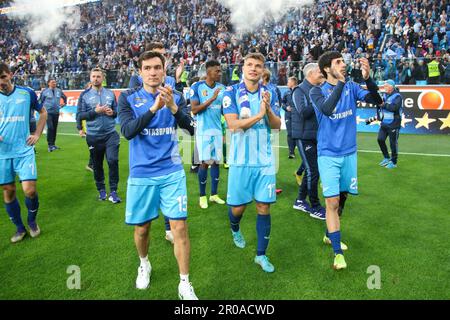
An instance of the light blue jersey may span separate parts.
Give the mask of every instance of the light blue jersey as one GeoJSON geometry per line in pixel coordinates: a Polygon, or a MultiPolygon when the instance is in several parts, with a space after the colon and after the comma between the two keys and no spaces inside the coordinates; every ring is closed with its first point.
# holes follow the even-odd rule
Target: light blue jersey
{"type": "Polygon", "coordinates": [[[195,101],[199,104],[202,104],[213,97],[214,93],[218,88],[222,90],[214,102],[206,109],[196,115],[197,126],[196,135],[199,136],[211,136],[222,135],[221,114],[222,116],[222,104],[223,94],[225,90],[225,86],[219,83],[215,83],[214,87],[210,87],[205,81],[199,81],[192,85],[190,92],[190,102],[195,101]]]}
{"type": "MultiPolygon", "coordinates": [[[[227,159],[227,163],[231,166],[264,167],[275,165],[271,143],[271,131],[267,116],[266,115],[263,119],[245,131],[234,132],[231,134],[230,149],[230,153],[227,159]]],[[[224,115],[229,114],[234,114],[239,115],[241,109],[239,93],[239,83],[226,89],[223,99],[223,111],[224,115]]],[[[251,116],[255,116],[260,112],[261,96],[263,91],[268,89],[262,86],[261,89],[255,92],[248,92],[247,96],[250,104],[251,116]]],[[[274,113],[278,115],[277,108],[278,103],[275,96],[271,93],[271,107],[274,113]]]]}
{"type": "Polygon", "coordinates": [[[32,89],[18,86],[15,86],[12,92],[8,96],[0,92],[0,135],[3,139],[0,142],[0,159],[10,159],[24,157],[34,153],[33,146],[27,145],[26,141],[30,133],[30,115],[32,110],[40,111],[42,107],[38,102],[37,96],[32,89]]]}
{"type": "Polygon", "coordinates": [[[319,87],[313,87],[310,92],[310,96],[314,107],[318,123],[318,156],[342,157],[357,152],[357,143],[356,139],[357,135],[356,110],[358,101],[363,101],[369,91],[365,90],[359,85],[351,81],[345,83],[342,93],[333,112],[330,116],[325,115],[319,107],[321,99],[328,99],[336,88],[327,81],[319,87]]]}

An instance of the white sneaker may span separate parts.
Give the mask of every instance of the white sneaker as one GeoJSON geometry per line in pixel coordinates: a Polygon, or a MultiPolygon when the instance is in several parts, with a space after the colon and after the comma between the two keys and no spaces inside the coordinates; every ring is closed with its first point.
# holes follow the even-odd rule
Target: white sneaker
{"type": "Polygon", "coordinates": [[[174,244],[174,239],[173,235],[171,231],[166,231],[165,239],[171,243],[172,244],[174,244]]]}
{"type": "Polygon", "coordinates": [[[150,264],[148,265],[140,265],[138,269],[138,275],[136,281],[136,288],[142,290],[147,289],[149,285],[150,281],[151,271],[151,266],[150,264]]]}
{"type": "Polygon", "coordinates": [[[195,293],[191,283],[190,282],[180,281],[178,289],[179,293],[178,291],[179,299],[182,300],[199,300],[195,293]]]}

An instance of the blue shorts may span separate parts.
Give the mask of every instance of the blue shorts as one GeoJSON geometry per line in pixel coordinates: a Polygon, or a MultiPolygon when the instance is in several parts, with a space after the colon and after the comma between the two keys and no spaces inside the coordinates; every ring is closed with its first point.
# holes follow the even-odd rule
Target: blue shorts
{"type": "Polygon", "coordinates": [[[19,176],[20,181],[37,181],[37,169],[34,151],[32,153],[23,157],[7,159],[0,159],[0,185],[4,185],[11,184],[15,182],[16,175],[19,176]]]}
{"type": "Polygon", "coordinates": [[[318,156],[318,164],[323,191],[323,197],[328,198],[339,196],[341,192],[347,192],[354,195],[358,195],[357,172],[357,154],[355,153],[347,156],[341,157],[318,156]]]}
{"type": "Polygon", "coordinates": [[[251,203],[255,198],[255,201],[263,203],[272,203],[276,202],[276,184],[275,167],[256,167],[234,166],[230,166],[228,176],[228,185],[227,204],[231,206],[239,206],[251,203]]]}
{"type": "Polygon", "coordinates": [[[148,178],[129,178],[128,183],[126,205],[126,216],[125,223],[131,225],[143,225],[159,217],[159,208],[165,216],[172,220],[186,220],[187,216],[187,199],[186,178],[184,170],[181,170],[162,177],[148,178]]]}
{"type": "Polygon", "coordinates": [[[222,158],[223,136],[221,135],[196,135],[196,144],[200,162],[213,160],[217,162],[220,162],[222,158]]]}

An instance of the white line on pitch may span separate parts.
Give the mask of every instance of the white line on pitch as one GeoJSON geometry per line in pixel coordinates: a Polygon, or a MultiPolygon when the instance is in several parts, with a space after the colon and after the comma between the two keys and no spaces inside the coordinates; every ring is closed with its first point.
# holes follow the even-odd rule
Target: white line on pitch
{"type": "MultiPolygon", "coordinates": [[[[435,154],[417,153],[403,152],[399,152],[399,155],[409,155],[420,156],[439,157],[450,157],[450,154],[435,154]]],[[[380,153],[380,151],[378,150],[363,150],[359,149],[358,152],[365,153],[380,153]]],[[[79,134],[63,133],[58,133],[58,135],[69,136],[79,136],[79,134]]],[[[286,149],[289,147],[287,146],[277,146],[280,148],[286,149]]],[[[185,140],[183,141],[189,142],[193,142],[193,140],[185,140]]],[[[123,138],[125,137],[121,136],[122,139],[125,139],[123,138]]]]}

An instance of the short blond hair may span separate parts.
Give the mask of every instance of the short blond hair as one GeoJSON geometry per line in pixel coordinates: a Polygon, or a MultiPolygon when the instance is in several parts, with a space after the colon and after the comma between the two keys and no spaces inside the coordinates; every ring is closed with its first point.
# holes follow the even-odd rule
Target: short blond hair
{"type": "Polygon", "coordinates": [[[272,72],[270,70],[266,69],[264,69],[262,77],[265,81],[269,82],[269,81],[272,76],[272,72]]]}
{"type": "Polygon", "coordinates": [[[246,55],[243,60],[244,60],[244,64],[248,59],[253,59],[258,60],[264,63],[265,63],[265,58],[263,54],[257,52],[253,52],[246,55]]]}

